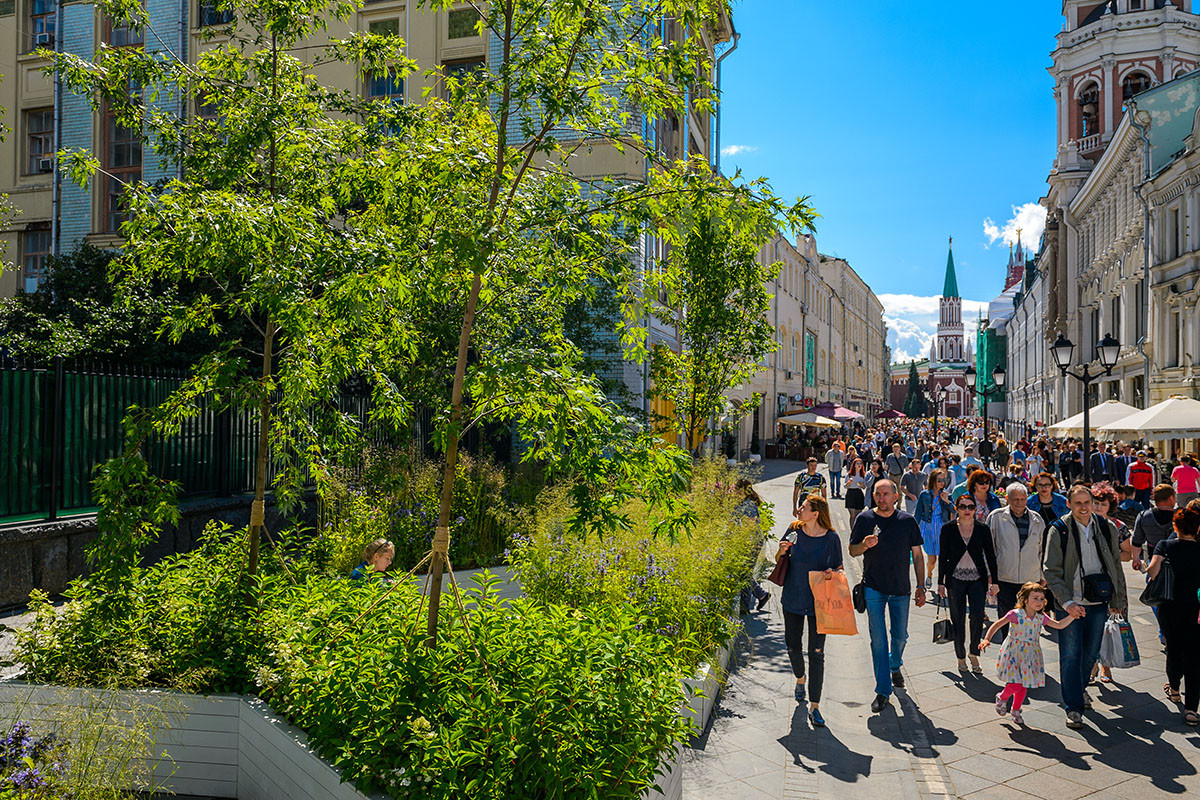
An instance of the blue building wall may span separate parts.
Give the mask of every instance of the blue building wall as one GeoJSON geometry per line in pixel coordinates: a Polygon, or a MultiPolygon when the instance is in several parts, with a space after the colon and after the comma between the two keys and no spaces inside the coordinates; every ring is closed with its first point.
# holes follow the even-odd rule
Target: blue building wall
{"type": "MultiPolygon", "coordinates": [[[[187,53],[180,50],[187,45],[181,43],[179,33],[182,13],[187,13],[178,0],[146,0],[145,6],[154,31],[146,30],[144,51],[163,59],[179,58],[186,61],[187,53]]],[[[178,176],[178,170],[161,157],[152,148],[145,148],[143,155],[143,180],[150,184],[178,176]]],[[[147,106],[162,113],[179,114],[179,91],[157,87],[147,90],[146,97],[147,106]]]]}
{"type": "MultiPolygon", "coordinates": [[[[63,177],[61,185],[60,228],[60,252],[69,252],[94,228],[92,222],[92,183],[84,188],[63,177]]],[[[63,149],[95,152],[93,138],[93,125],[94,117],[89,98],[84,95],[63,91],[61,143],[63,149]]],[[[91,2],[63,5],[62,49],[90,60],[94,57],[95,25],[96,14],[91,2]]]]}

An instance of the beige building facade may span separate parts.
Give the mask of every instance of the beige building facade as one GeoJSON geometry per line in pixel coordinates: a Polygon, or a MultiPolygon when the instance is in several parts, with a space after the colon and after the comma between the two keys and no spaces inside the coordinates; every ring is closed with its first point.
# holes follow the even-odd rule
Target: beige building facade
{"type": "Polygon", "coordinates": [[[762,399],[755,411],[737,422],[738,454],[748,452],[756,430],[762,444],[777,437],[780,430],[779,418],[831,400],[864,414],[869,420],[884,409],[889,360],[882,304],[847,261],[820,254],[814,235],[806,234],[791,241],[778,234],[760,247],[760,264],[781,263],[778,275],[769,287],[772,297],[769,315],[776,332],[777,351],[766,356],[762,369],[750,383],[728,394],[737,401],[757,395],[762,399]]]}

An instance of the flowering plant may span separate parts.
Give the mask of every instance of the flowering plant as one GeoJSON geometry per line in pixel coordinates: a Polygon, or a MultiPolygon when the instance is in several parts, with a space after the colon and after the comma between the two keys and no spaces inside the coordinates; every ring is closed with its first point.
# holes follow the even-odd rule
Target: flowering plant
{"type": "Polygon", "coordinates": [[[37,800],[64,797],[63,783],[70,766],[65,758],[65,745],[52,733],[38,738],[33,733],[31,726],[26,722],[16,722],[0,742],[0,798],[18,800],[37,800]]]}

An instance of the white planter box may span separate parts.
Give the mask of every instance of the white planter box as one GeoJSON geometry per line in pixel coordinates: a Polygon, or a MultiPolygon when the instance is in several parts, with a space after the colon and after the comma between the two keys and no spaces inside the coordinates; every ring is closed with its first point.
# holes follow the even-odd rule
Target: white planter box
{"type": "MultiPolygon", "coordinates": [[[[693,678],[685,679],[684,684],[690,700],[680,709],[680,714],[692,722],[694,734],[698,735],[704,731],[711,716],[733,652],[733,639],[720,649],[711,663],[702,664],[693,678]]],[[[643,795],[644,800],[682,800],[682,744],[677,744],[672,757],[664,758],[664,767],[668,770],[659,783],[662,792],[651,790],[643,795]]]]}
{"type": "Polygon", "coordinates": [[[749,461],[752,463],[760,463],[762,458],[761,454],[753,454],[753,453],[749,455],[749,461]]]}
{"type": "Polygon", "coordinates": [[[227,695],[202,696],[150,690],[110,692],[106,690],[80,689],[9,682],[0,684],[0,724],[6,729],[19,719],[50,731],[60,720],[53,710],[64,706],[129,708],[139,703],[164,709],[166,727],[157,732],[144,757],[158,787],[182,795],[249,800],[370,800],[348,783],[341,783],[339,774],[311,750],[304,733],[287,723],[258,699],[227,695]],[[104,699],[111,693],[120,697],[104,699]]]}

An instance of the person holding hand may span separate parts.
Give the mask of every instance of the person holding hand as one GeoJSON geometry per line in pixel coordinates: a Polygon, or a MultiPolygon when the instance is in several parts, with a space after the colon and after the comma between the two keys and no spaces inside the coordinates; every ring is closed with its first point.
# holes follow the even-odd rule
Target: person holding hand
{"type": "Polygon", "coordinates": [[[871,705],[872,713],[879,713],[888,705],[894,688],[904,688],[902,672],[903,653],[908,636],[909,597],[911,592],[915,606],[920,607],[926,603],[925,570],[921,531],[915,519],[897,508],[899,494],[896,484],[887,477],[875,481],[873,492],[875,507],[860,514],[855,521],[847,549],[852,557],[863,556],[863,572],[876,695],[871,705]],[[910,560],[916,577],[917,589],[913,591],[909,576],[910,560]]]}
{"type": "Polygon", "coordinates": [[[1068,496],[1070,512],[1054,522],[1048,530],[1043,573],[1047,585],[1060,607],[1057,618],[1073,617],[1077,623],[1063,630],[1059,636],[1060,682],[1067,726],[1074,729],[1083,728],[1082,712],[1092,706],[1084,688],[1098,657],[1108,613],[1117,613],[1127,605],[1125,580],[1121,562],[1119,537],[1114,526],[1098,514],[1094,514],[1091,489],[1085,484],[1072,486],[1068,496]]]}
{"type": "Polygon", "coordinates": [[[977,500],[972,493],[961,495],[955,502],[956,520],[947,521],[941,529],[938,568],[938,597],[949,599],[949,612],[953,630],[955,651],[960,672],[967,670],[966,623],[969,606],[970,639],[970,669],[977,674],[983,673],[978,659],[987,597],[998,594],[997,565],[991,531],[987,525],[976,520],[977,500]]]}

